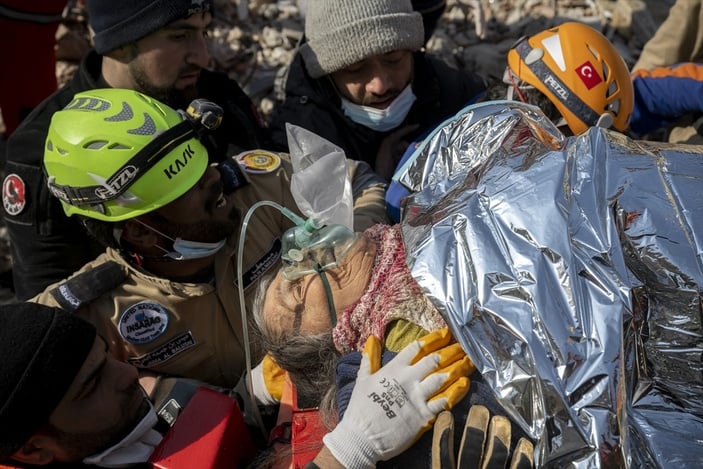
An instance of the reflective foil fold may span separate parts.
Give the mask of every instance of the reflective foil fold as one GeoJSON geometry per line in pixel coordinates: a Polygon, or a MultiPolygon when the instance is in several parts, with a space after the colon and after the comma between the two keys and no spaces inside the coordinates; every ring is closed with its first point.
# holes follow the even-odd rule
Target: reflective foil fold
{"type": "Polygon", "coordinates": [[[404,201],[402,223],[409,267],[510,415],[536,442],[536,464],[540,467],[703,467],[703,336],[701,303],[703,215],[703,147],[634,141],[621,134],[597,128],[575,137],[564,137],[537,108],[516,102],[493,102],[471,106],[439,127],[406,163],[397,179],[415,192],[404,201]]]}

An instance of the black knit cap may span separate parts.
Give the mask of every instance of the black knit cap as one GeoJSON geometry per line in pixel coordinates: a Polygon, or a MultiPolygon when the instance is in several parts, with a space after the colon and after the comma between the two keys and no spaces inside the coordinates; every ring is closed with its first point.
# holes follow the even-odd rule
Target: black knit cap
{"type": "Polygon", "coordinates": [[[89,22],[95,34],[93,39],[95,48],[100,55],[140,39],[174,21],[207,11],[213,12],[214,6],[214,0],[88,0],[87,5],[89,22]]]}
{"type": "Polygon", "coordinates": [[[27,441],[48,419],[69,388],[92,348],[96,337],[96,330],[91,324],[62,310],[33,303],[19,303],[0,306],[0,461],[4,461],[27,441]]]}

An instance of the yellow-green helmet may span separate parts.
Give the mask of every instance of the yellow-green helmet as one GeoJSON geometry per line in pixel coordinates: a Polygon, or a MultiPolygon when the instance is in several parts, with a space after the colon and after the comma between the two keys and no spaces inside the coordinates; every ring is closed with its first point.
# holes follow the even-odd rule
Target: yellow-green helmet
{"type": "MultiPolygon", "coordinates": [[[[120,89],[97,89],[76,94],[67,106],[53,115],[45,145],[44,164],[49,190],[61,200],[65,213],[69,216],[76,214],[105,221],[119,221],[135,217],[162,207],[184,194],[202,177],[208,165],[208,152],[197,137],[212,115],[198,107],[199,115],[181,113],[137,91],[120,89]]],[[[218,107],[205,101],[207,111],[222,112],[218,107]]]]}

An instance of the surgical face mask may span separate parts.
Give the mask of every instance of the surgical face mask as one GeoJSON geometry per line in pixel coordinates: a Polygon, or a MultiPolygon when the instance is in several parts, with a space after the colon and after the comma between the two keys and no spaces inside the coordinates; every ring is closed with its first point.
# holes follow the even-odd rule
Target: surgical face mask
{"type": "Polygon", "coordinates": [[[174,239],[139,220],[135,219],[140,224],[168,239],[173,242],[173,251],[169,251],[157,245],[157,247],[166,253],[165,256],[175,260],[184,260],[197,259],[211,256],[217,253],[226,243],[226,239],[223,239],[218,242],[212,243],[200,242],[185,240],[179,237],[174,239]]]}
{"type": "Polygon", "coordinates": [[[146,414],[130,433],[122,440],[113,446],[98,454],[87,457],[82,460],[85,464],[111,468],[129,467],[136,464],[146,462],[162,439],[162,435],[152,428],[156,425],[158,419],[156,413],[150,402],[150,408],[146,414]]]}
{"type": "Polygon", "coordinates": [[[398,127],[405,119],[416,99],[410,83],[392,102],[386,109],[380,109],[356,104],[342,97],[342,109],[345,115],[355,122],[376,131],[385,132],[398,127]]]}

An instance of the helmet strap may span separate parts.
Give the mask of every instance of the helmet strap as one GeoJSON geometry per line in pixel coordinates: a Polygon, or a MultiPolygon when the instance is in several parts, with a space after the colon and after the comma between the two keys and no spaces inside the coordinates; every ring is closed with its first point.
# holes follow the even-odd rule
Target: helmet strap
{"type": "Polygon", "coordinates": [[[609,113],[604,113],[600,115],[596,124],[597,127],[605,128],[607,129],[612,127],[614,122],[613,115],[609,113]]]}
{"type": "Polygon", "coordinates": [[[527,103],[527,100],[521,91],[520,87],[515,80],[516,76],[510,71],[508,71],[509,79],[509,86],[507,92],[507,100],[513,100],[514,93],[518,95],[519,100],[524,103],[527,103]]]}

